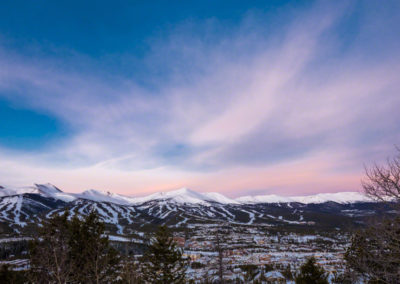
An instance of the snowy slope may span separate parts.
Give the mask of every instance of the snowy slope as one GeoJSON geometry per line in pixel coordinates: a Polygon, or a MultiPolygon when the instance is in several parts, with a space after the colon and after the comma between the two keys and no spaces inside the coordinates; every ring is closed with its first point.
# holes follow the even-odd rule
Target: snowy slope
{"type": "Polygon", "coordinates": [[[91,189],[79,194],[75,194],[73,195],[77,198],[85,199],[98,202],[108,202],[117,204],[122,205],[131,205],[135,203],[135,199],[130,197],[125,196],[109,192],[91,189]]]}
{"type": "Polygon", "coordinates": [[[244,204],[265,203],[284,203],[297,202],[305,204],[317,204],[331,201],[343,204],[347,203],[362,202],[369,202],[373,201],[363,194],[358,192],[340,192],[336,193],[323,193],[314,195],[302,196],[296,196],[288,197],[276,195],[268,195],[248,196],[240,197],[236,199],[238,201],[244,204]]]}
{"type": "Polygon", "coordinates": [[[81,193],[66,193],[51,184],[35,184],[34,186],[21,188],[0,188],[0,216],[1,230],[6,233],[28,231],[41,220],[61,213],[67,210],[73,215],[83,216],[95,211],[113,233],[120,235],[144,226],[165,224],[169,226],[180,227],[190,226],[197,223],[206,224],[224,223],[273,226],[278,225],[303,225],[310,226],[309,222],[326,225],[327,221],[332,227],[339,227],[344,218],[354,218],[355,222],[373,214],[381,214],[381,209],[391,213],[392,207],[383,208],[374,203],[356,203],[370,200],[360,193],[354,192],[327,193],[305,196],[288,197],[276,195],[243,196],[234,200],[216,192],[202,193],[185,188],[167,192],[160,192],[142,197],[131,197],[117,194],[106,191],[88,190],[81,193]],[[338,203],[324,203],[328,201],[333,201],[338,203]]]}
{"type": "Polygon", "coordinates": [[[218,202],[224,204],[240,204],[240,202],[234,199],[229,198],[219,193],[215,192],[206,192],[208,193],[203,193],[203,195],[207,196],[207,197],[212,199],[213,201],[218,202]]]}
{"type": "Polygon", "coordinates": [[[24,194],[28,193],[33,194],[38,194],[42,196],[49,197],[67,202],[73,201],[77,199],[84,199],[99,202],[108,202],[123,205],[132,205],[146,202],[154,200],[167,200],[171,202],[178,203],[207,204],[211,202],[216,202],[224,204],[239,204],[239,202],[235,200],[218,193],[201,193],[185,188],[167,192],[160,192],[141,197],[134,197],[126,196],[106,191],[95,190],[93,189],[87,190],[81,193],[67,193],[63,192],[55,186],[51,184],[35,184],[34,186],[17,188],[8,188],[0,187],[0,197],[5,196],[11,196],[24,194]]]}
{"type": "MultiPolygon", "coordinates": [[[[26,194],[22,194],[7,196],[0,197],[0,223],[7,224],[11,227],[15,225],[22,227],[24,227],[29,223],[35,223],[37,220],[37,216],[43,212],[59,208],[64,208],[67,203],[62,201],[51,198],[45,197],[39,194],[34,194],[30,191],[31,192],[23,192],[26,194]]],[[[15,230],[18,232],[18,229],[15,230]]]]}
{"type": "Polygon", "coordinates": [[[283,203],[294,202],[290,197],[286,197],[270,194],[272,195],[265,195],[249,196],[245,196],[237,198],[236,199],[238,202],[246,204],[253,203],[283,203]]]}
{"type": "Polygon", "coordinates": [[[35,184],[35,186],[38,190],[39,194],[43,196],[61,200],[66,202],[70,202],[76,199],[76,197],[72,194],[62,192],[60,189],[55,186],[51,184],[47,183],[48,184],[35,184]]]}
{"type": "Polygon", "coordinates": [[[234,199],[229,198],[219,193],[214,192],[202,193],[191,190],[187,188],[182,188],[177,190],[165,192],[159,192],[141,197],[131,197],[108,192],[93,190],[89,190],[79,194],[72,194],[77,198],[81,198],[99,202],[109,202],[124,205],[135,205],[156,200],[167,200],[170,202],[181,204],[197,204],[208,205],[214,202],[225,204],[245,204],[268,203],[284,203],[297,202],[306,204],[317,203],[322,203],[330,201],[341,203],[370,202],[371,200],[361,193],[357,192],[324,193],[305,196],[294,196],[290,197],[271,194],[270,195],[245,196],[234,199]]]}
{"type": "Polygon", "coordinates": [[[51,184],[35,184],[34,186],[17,188],[10,188],[0,187],[0,197],[27,194],[38,194],[42,196],[52,198],[66,202],[70,202],[79,199],[84,199],[99,202],[108,202],[123,205],[136,205],[150,201],[163,200],[179,204],[196,204],[209,205],[216,202],[222,204],[246,204],[269,203],[284,203],[297,202],[306,204],[317,203],[322,203],[330,201],[341,203],[368,202],[372,201],[368,197],[358,192],[323,193],[319,194],[304,196],[294,196],[290,197],[271,194],[270,195],[245,196],[234,199],[225,196],[219,193],[214,192],[202,193],[191,190],[187,188],[182,188],[177,190],[165,192],[160,192],[141,197],[133,197],[117,194],[107,191],[101,191],[92,189],[79,193],[67,193],[63,192],[55,186],[51,184]]]}
{"type": "Polygon", "coordinates": [[[35,187],[29,187],[13,188],[0,186],[0,197],[6,196],[10,196],[23,194],[28,193],[39,193],[38,189],[35,187]]]}
{"type": "Polygon", "coordinates": [[[232,199],[226,197],[218,193],[200,193],[186,188],[182,188],[177,190],[166,192],[160,192],[149,195],[144,197],[140,197],[134,198],[134,203],[142,203],[154,200],[167,200],[171,202],[186,204],[184,203],[195,204],[204,204],[202,205],[210,204],[210,202],[227,203],[233,203],[238,204],[238,202],[232,199]]]}
{"type": "Polygon", "coordinates": [[[372,200],[365,195],[361,193],[357,192],[339,192],[337,193],[323,193],[314,195],[306,196],[299,196],[291,197],[295,202],[306,203],[304,204],[317,203],[322,203],[326,202],[331,201],[343,204],[345,203],[364,202],[371,202],[372,200]]]}
{"type": "Polygon", "coordinates": [[[8,188],[4,187],[0,187],[0,197],[27,194],[39,194],[39,195],[51,198],[58,199],[63,201],[68,202],[72,201],[76,199],[72,194],[65,193],[63,192],[55,186],[51,184],[47,183],[48,184],[34,184],[34,186],[22,187],[12,187],[8,188]]]}

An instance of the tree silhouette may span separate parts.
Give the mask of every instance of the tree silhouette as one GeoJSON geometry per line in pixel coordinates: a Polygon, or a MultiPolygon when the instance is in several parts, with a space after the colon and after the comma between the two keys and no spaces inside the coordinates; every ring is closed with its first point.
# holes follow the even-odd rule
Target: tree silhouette
{"type": "Polygon", "coordinates": [[[296,284],[328,284],[328,280],[327,279],[328,275],[323,268],[316,264],[316,261],[314,257],[310,257],[300,268],[300,273],[296,276],[295,281],[296,284]]]}
{"type": "Polygon", "coordinates": [[[151,239],[150,244],[143,258],[144,262],[142,268],[143,279],[148,283],[162,284],[185,283],[185,275],[188,265],[188,260],[183,257],[183,250],[179,249],[173,239],[172,235],[169,231],[166,226],[161,226],[151,239]]]}
{"type": "MultiPolygon", "coordinates": [[[[361,276],[373,283],[399,283],[400,275],[400,217],[392,218],[383,217],[370,222],[366,228],[361,229],[354,234],[352,238],[351,244],[346,253],[345,257],[349,274],[354,277],[361,276]]],[[[397,147],[398,153],[392,158],[387,159],[386,163],[381,165],[375,164],[371,167],[366,169],[366,178],[363,179],[362,183],[365,193],[376,200],[381,202],[386,206],[391,206],[398,213],[400,202],[400,149],[397,147]]]]}
{"type": "Polygon", "coordinates": [[[51,219],[43,221],[37,237],[31,244],[30,252],[31,274],[32,282],[37,283],[106,283],[116,278],[116,274],[119,266],[119,258],[115,250],[111,248],[108,239],[104,234],[104,225],[99,219],[96,213],[92,212],[81,220],[76,216],[71,218],[68,211],[61,215],[56,215],[51,219]]]}

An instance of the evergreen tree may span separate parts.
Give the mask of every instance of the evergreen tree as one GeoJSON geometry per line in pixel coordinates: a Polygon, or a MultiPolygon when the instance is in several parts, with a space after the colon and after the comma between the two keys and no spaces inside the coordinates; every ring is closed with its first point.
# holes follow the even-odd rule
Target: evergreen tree
{"type": "Polygon", "coordinates": [[[104,223],[100,221],[96,213],[92,212],[81,221],[78,217],[72,218],[70,225],[71,236],[69,244],[71,251],[71,256],[75,272],[79,270],[79,273],[75,273],[75,280],[81,283],[105,283],[109,282],[117,277],[117,273],[119,266],[119,257],[115,249],[112,248],[109,243],[108,237],[104,235],[105,227],[104,223]]]}
{"type": "Polygon", "coordinates": [[[329,283],[327,279],[328,275],[323,268],[317,265],[314,257],[311,257],[300,268],[300,273],[296,276],[295,281],[296,284],[327,284],[329,283]]]}
{"type": "Polygon", "coordinates": [[[286,280],[293,280],[293,274],[291,269],[291,265],[289,263],[281,272],[283,276],[284,276],[286,280]]]}
{"type": "Polygon", "coordinates": [[[119,258],[115,250],[110,247],[108,238],[104,236],[104,224],[98,219],[97,215],[93,212],[81,220],[76,216],[70,219],[67,211],[64,215],[56,215],[52,218],[43,222],[36,240],[32,243],[30,251],[32,279],[34,283],[108,283],[115,280],[119,262],[119,258]]]}
{"type": "Polygon", "coordinates": [[[172,235],[169,231],[166,226],[161,226],[152,239],[143,259],[144,261],[142,269],[143,276],[145,283],[164,284],[185,283],[185,275],[188,265],[188,260],[183,258],[183,250],[178,248],[172,237],[172,235]]]}
{"type": "Polygon", "coordinates": [[[258,266],[253,264],[248,264],[244,265],[239,266],[244,273],[244,279],[246,282],[250,282],[255,280],[255,277],[259,274],[260,270],[258,266]]]}
{"type": "Polygon", "coordinates": [[[30,262],[31,270],[30,277],[34,283],[67,283],[72,281],[73,268],[70,256],[69,242],[71,233],[68,219],[69,217],[69,212],[67,211],[62,215],[56,215],[50,219],[42,222],[37,235],[34,241],[32,241],[30,248],[30,262]]]}
{"type": "Polygon", "coordinates": [[[361,230],[355,233],[352,238],[351,243],[346,252],[345,257],[347,266],[350,272],[369,280],[370,283],[399,283],[400,275],[400,218],[394,218],[379,222],[367,228],[361,230]]]}
{"type": "Polygon", "coordinates": [[[351,271],[347,269],[344,272],[340,273],[336,271],[333,272],[333,275],[331,279],[332,284],[348,284],[359,283],[357,275],[356,275],[351,271]]]}
{"type": "Polygon", "coordinates": [[[127,257],[123,262],[123,263],[119,277],[119,281],[116,283],[125,284],[140,284],[144,282],[142,281],[141,281],[139,265],[136,263],[134,259],[131,259],[127,257]]]}

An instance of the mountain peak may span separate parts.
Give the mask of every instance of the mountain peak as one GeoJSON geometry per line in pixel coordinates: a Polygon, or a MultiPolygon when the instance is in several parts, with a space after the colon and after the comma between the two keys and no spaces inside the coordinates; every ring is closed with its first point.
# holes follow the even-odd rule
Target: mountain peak
{"type": "Polygon", "coordinates": [[[200,193],[194,191],[187,188],[183,188],[175,190],[166,192],[161,192],[150,195],[149,197],[153,199],[169,199],[167,200],[173,201],[177,203],[195,203],[193,204],[202,203],[206,203],[208,200],[207,196],[203,195],[200,193]]]}
{"type": "Polygon", "coordinates": [[[94,195],[110,195],[110,193],[109,192],[93,189],[89,189],[84,191],[80,194],[83,195],[89,195],[87,196],[94,195]]]}
{"type": "Polygon", "coordinates": [[[41,192],[46,193],[62,193],[62,191],[58,188],[52,184],[51,183],[48,183],[44,184],[34,184],[37,189],[41,192]]]}
{"type": "Polygon", "coordinates": [[[316,203],[322,203],[330,201],[341,203],[367,202],[369,202],[372,200],[365,195],[359,192],[338,192],[336,193],[321,193],[313,195],[297,196],[293,196],[289,197],[276,195],[272,194],[268,195],[248,196],[239,197],[236,200],[242,203],[285,203],[296,202],[305,204],[316,203]]]}
{"type": "Polygon", "coordinates": [[[180,203],[196,204],[209,205],[214,202],[223,203],[239,203],[234,200],[224,196],[218,193],[203,193],[197,192],[188,188],[184,187],[179,189],[165,192],[160,192],[152,194],[148,196],[133,198],[137,204],[138,203],[145,202],[153,200],[168,200],[169,202],[180,203]]]}
{"type": "Polygon", "coordinates": [[[181,193],[179,194],[189,194],[198,193],[188,188],[184,187],[173,191],[169,191],[171,192],[176,192],[177,194],[181,193]]]}
{"type": "Polygon", "coordinates": [[[105,191],[92,189],[90,189],[78,194],[73,194],[78,198],[90,200],[97,202],[107,202],[114,203],[122,205],[129,205],[133,204],[133,198],[113,193],[109,191],[105,191]]]}
{"type": "Polygon", "coordinates": [[[85,191],[81,193],[66,193],[50,183],[44,184],[34,184],[34,186],[16,188],[0,187],[0,197],[25,194],[39,194],[44,196],[69,202],[78,198],[90,200],[97,202],[108,202],[123,205],[132,205],[155,200],[164,200],[170,202],[186,204],[196,204],[209,205],[214,203],[227,204],[243,204],[266,203],[284,203],[297,202],[306,204],[313,203],[322,203],[330,201],[340,203],[371,202],[372,200],[360,192],[348,192],[326,193],[321,193],[313,195],[303,196],[291,196],[293,197],[275,195],[275,194],[251,196],[244,196],[234,199],[227,197],[220,193],[214,192],[197,192],[186,187],[166,192],[160,192],[141,197],[134,197],[126,196],[106,191],[91,189],[85,191]]]}
{"type": "Polygon", "coordinates": [[[343,203],[366,202],[371,202],[371,199],[364,194],[359,192],[339,192],[335,193],[321,193],[313,195],[292,197],[296,202],[305,203],[323,203],[329,201],[331,201],[339,203],[343,203]]]}

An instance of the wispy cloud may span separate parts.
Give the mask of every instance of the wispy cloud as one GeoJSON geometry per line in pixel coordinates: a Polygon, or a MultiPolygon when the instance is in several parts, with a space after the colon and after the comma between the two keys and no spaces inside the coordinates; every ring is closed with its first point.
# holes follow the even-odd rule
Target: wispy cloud
{"type": "MultiPolygon", "coordinates": [[[[71,128],[70,136],[52,144],[45,151],[31,152],[2,149],[0,153],[0,178],[10,183],[21,183],[37,181],[51,181],[69,190],[80,190],[87,187],[108,188],[130,194],[188,185],[203,190],[217,190],[235,194],[249,190],[281,191],[288,193],[346,190],[357,190],[363,162],[384,158],[400,137],[399,115],[398,109],[400,105],[399,54],[391,48],[398,39],[387,39],[389,49],[374,53],[362,44],[368,34],[375,35],[371,21],[381,22],[390,11],[384,10],[372,18],[366,13],[358,24],[359,30],[350,43],[342,35],[341,31],[350,14],[354,12],[355,5],[336,5],[324,3],[313,7],[309,10],[291,14],[291,20],[279,27],[268,24],[260,13],[247,13],[239,27],[229,28],[214,19],[205,23],[192,21],[175,27],[168,36],[151,40],[151,50],[140,63],[148,73],[150,78],[132,78],[127,74],[110,74],[107,70],[99,71],[100,63],[83,55],[71,55],[67,61],[60,57],[39,57],[30,58],[3,48],[0,53],[0,95],[17,104],[56,116],[71,128]],[[202,32],[197,36],[192,33],[193,29],[202,32]],[[81,64],[85,62],[83,70],[75,68],[81,64]]],[[[127,63],[132,59],[129,55],[125,55],[127,63]]]]}

